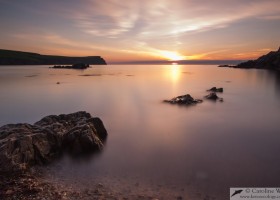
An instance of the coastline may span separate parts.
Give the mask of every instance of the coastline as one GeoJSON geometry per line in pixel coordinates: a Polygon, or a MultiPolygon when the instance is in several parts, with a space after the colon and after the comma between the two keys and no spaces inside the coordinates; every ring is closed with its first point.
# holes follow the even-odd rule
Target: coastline
{"type": "Polygon", "coordinates": [[[18,199],[25,200],[36,199],[40,200],[45,199],[51,200],[62,199],[76,200],[93,199],[118,199],[118,197],[114,194],[107,188],[101,184],[97,184],[86,189],[82,190],[77,188],[69,187],[65,185],[61,184],[56,184],[45,179],[45,174],[47,173],[45,168],[39,167],[34,167],[24,172],[12,172],[7,175],[7,172],[0,172],[1,183],[0,184],[1,189],[0,194],[1,199],[11,200],[18,199]]]}
{"type": "MultiPolygon", "coordinates": [[[[81,200],[98,200],[102,199],[107,200],[147,200],[172,199],[179,200],[186,199],[186,195],[191,196],[193,200],[200,199],[201,193],[192,191],[191,193],[183,189],[179,189],[177,196],[174,191],[178,190],[171,185],[168,187],[164,187],[159,183],[156,189],[149,189],[145,186],[138,183],[129,186],[124,190],[121,180],[116,188],[103,183],[93,181],[91,184],[85,187],[81,187],[75,183],[69,184],[62,181],[56,181],[47,166],[37,166],[18,174],[17,172],[11,173],[7,176],[7,172],[0,172],[1,183],[0,184],[1,189],[0,194],[0,199],[11,200],[17,199],[24,200],[81,200]]],[[[210,196],[206,194],[205,198],[209,198],[210,196]]]]}
{"type": "Polygon", "coordinates": [[[254,60],[250,60],[245,62],[242,62],[236,65],[231,65],[225,64],[217,66],[219,67],[238,68],[243,69],[265,69],[269,70],[280,71],[280,48],[276,51],[272,51],[267,54],[260,57],[254,60]]]}

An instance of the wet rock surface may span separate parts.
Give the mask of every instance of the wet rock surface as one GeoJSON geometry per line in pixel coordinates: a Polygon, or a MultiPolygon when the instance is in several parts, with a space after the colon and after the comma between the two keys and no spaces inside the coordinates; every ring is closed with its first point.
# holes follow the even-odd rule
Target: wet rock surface
{"type": "Polygon", "coordinates": [[[117,199],[108,194],[108,189],[93,186],[91,190],[85,191],[76,190],[72,188],[64,188],[46,180],[44,176],[46,173],[45,164],[51,162],[66,150],[72,155],[82,155],[98,151],[102,149],[107,136],[107,132],[101,120],[83,111],[72,113],[73,114],[52,115],[45,117],[33,125],[25,123],[15,124],[10,124],[0,127],[0,199],[13,200],[18,199],[22,200],[39,199],[51,200],[60,199],[117,199]]]}
{"type": "Polygon", "coordinates": [[[33,125],[25,123],[14,124],[10,124],[0,127],[0,171],[13,171],[22,170],[34,165],[49,163],[66,150],[74,154],[90,153],[91,152],[101,150],[107,135],[107,132],[102,122],[99,118],[93,118],[90,114],[83,111],[72,113],[73,114],[52,115],[45,117],[33,125]]]}
{"type": "Polygon", "coordinates": [[[193,105],[199,103],[200,103],[203,101],[199,99],[195,99],[189,94],[185,94],[187,95],[178,96],[173,98],[169,100],[164,100],[164,102],[172,104],[187,105],[193,105]]]}

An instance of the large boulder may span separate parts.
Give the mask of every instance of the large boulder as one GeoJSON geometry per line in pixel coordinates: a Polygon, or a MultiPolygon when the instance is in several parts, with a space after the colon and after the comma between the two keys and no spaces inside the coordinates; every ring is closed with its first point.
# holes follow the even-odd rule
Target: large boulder
{"type": "Polygon", "coordinates": [[[32,125],[24,123],[22,124],[10,124],[0,127],[0,170],[8,170],[19,169],[23,167],[39,164],[49,163],[51,161],[65,150],[67,150],[71,153],[88,153],[94,151],[101,150],[103,147],[103,143],[107,136],[107,132],[102,122],[99,118],[94,118],[88,113],[82,111],[66,115],[51,115],[46,117],[32,125]]]}

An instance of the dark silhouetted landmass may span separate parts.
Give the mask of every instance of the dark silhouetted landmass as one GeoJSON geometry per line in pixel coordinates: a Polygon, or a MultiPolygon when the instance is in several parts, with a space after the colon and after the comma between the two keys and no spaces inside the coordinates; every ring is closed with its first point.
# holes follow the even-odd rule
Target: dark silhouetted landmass
{"type": "Polygon", "coordinates": [[[0,48],[0,65],[71,65],[77,63],[85,63],[91,65],[106,65],[106,62],[102,57],[98,56],[76,57],[60,56],[47,55],[43,55],[35,53],[17,51],[7,50],[1,50],[0,48]]]}
{"type": "Polygon", "coordinates": [[[248,69],[250,68],[263,69],[280,70],[280,49],[279,47],[278,51],[272,51],[267,54],[262,56],[255,60],[251,60],[235,65],[221,65],[218,67],[225,67],[240,68],[244,68],[248,69]]]}
{"type": "Polygon", "coordinates": [[[89,64],[79,63],[71,65],[56,65],[52,67],[49,68],[62,69],[86,69],[90,67],[89,64]]]}

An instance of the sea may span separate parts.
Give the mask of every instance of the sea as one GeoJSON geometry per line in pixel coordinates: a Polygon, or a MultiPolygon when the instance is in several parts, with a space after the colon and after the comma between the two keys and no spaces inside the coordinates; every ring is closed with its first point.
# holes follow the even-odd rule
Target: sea
{"type": "Polygon", "coordinates": [[[156,199],[229,199],[231,187],[276,187],[280,185],[280,142],[280,74],[274,71],[251,69],[220,68],[215,65],[109,65],[105,66],[93,66],[85,70],[61,69],[52,69],[47,66],[0,66],[0,126],[12,123],[33,123],[48,115],[66,114],[81,111],[85,111],[102,120],[108,132],[108,136],[103,150],[89,157],[77,159],[66,155],[49,166],[46,178],[50,181],[71,186],[75,188],[86,188],[97,183],[104,185],[116,193],[129,196],[137,195],[147,195],[156,199]],[[169,104],[162,101],[184,94],[189,94],[196,99],[202,99],[203,103],[187,106],[169,104]],[[209,92],[205,90],[215,87],[223,87],[224,93],[217,93],[224,101],[211,101],[204,98],[209,92]]]}

